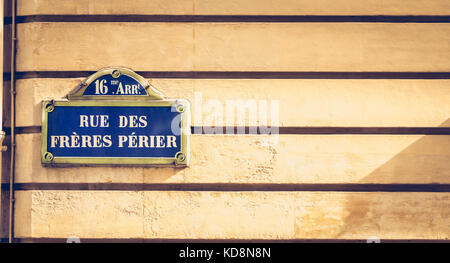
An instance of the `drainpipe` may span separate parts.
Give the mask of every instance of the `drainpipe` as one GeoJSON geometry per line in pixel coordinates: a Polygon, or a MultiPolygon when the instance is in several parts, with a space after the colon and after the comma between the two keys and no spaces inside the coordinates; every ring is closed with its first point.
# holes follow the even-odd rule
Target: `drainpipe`
{"type": "MultiPolygon", "coordinates": [[[[0,68],[0,73],[1,71],[0,78],[1,91],[0,94],[0,116],[3,116],[3,93],[4,89],[3,80],[3,72],[4,74],[3,63],[4,59],[3,52],[4,47],[3,46],[3,41],[0,41],[0,55],[1,59],[0,68]]],[[[2,0],[0,7],[0,30],[1,34],[2,38],[5,35],[4,30],[4,15],[3,11],[4,6],[2,0]]],[[[3,141],[5,137],[5,134],[3,130],[3,119],[4,118],[0,117],[0,146],[3,147],[3,141]]],[[[1,209],[2,203],[0,205],[0,224],[2,223],[4,219],[4,215],[2,215],[2,213],[3,209],[1,209]]],[[[3,195],[2,194],[2,190],[0,187],[0,199],[3,195]]],[[[3,170],[3,166],[1,166],[1,170],[3,170]]],[[[0,179],[0,183],[3,183],[2,179],[1,181],[0,179]]]]}
{"type": "Polygon", "coordinates": [[[12,16],[11,31],[11,59],[10,63],[11,69],[10,68],[11,78],[10,90],[11,106],[10,110],[11,114],[10,120],[11,132],[11,141],[10,152],[11,156],[10,161],[10,172],[9,176],[10,182],[9,189],[10,193],[9,200],[9,243],[12,243],[14,238],[14,203],[15,199],[14,194],[14,181],[15,159],[15,97],[16,93],[15,88],[15,66],[16,32],[16,0],[12,0],[12,7],[11,12],[12,16]]]}

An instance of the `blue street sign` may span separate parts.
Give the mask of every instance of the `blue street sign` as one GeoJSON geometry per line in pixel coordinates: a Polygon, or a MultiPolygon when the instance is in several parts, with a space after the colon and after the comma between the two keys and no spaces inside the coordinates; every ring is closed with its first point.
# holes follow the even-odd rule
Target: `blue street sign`
{"type": "Polygon", "coordinates": [[[69,100],[43,102],[42,143],[42,164],[47,165],[70,164],[81,164],[164,165],[187,165],[189,158],[189,103],[183,99],[173,100],[155,99],[161,96],[140,79],[123,69],[108,69],[97,74],[69,96],[69,100]],[[142,96],[147,99],[128,100],[129,96],[142,96]],[[105,100],[103,96],[114,97],[114,100],[105,100]]]}

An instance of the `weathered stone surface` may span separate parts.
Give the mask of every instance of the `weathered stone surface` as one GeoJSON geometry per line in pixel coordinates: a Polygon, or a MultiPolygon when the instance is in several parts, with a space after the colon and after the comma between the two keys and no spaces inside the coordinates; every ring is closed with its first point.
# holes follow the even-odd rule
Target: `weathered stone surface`
{"type": "Polygon", "coordinates": [[[448,219],[450,215],[450,199],[448,193],[334,193],[296,193],[296,209],[295,237],[325,238],[329,237],[350,239],[355,238],[366,239],[373,236],[383,239],[450,239],[450,223],[448,219]]]}
{"type": "MultiPolygon", "coordinates": [[[[126,66],[138,71],[227,71],[450,72],[450,23],[161,23],[124,22],[110,23],[64,22],[52,23],[34,22],[18,24],[17,71],[95,71],[107,66],[126,66]]],[[[374,236],[384,239],[431,239],[450,240],[450,194],[417,192],[285,192],[263,191],[248,192],[228,191],[133,191],[32,190],[16,192],[15,219],[15,235],[19,238],[65,238],[69,237],[96,238],[313,239],[365,239],[374,236]]],[[[267,136],[213,135],[192,135],[191,140],[192,163],[189,168],[97,167],[46,168],[40,164],[41,137],[37,133],[17,135],[15,180],[35,188],[37,183],[61,183],[62,188],[76,183],[113,184],[129,189],[123,184],[198,184],[200,188],[209,184],[309,184],[450,184],[450,136],[394,135],[281,135],[269,144],[267,136]]],[[[449,80],[386,80],[214,79],[155,79],[150,81],[169,97],[185,97],[195,103],[200,93],[205,103],[215,100],[221,105],[231,100],[280,100],[279,126],[364,127],[450,127],[449,80]]],[[[55,0],[19,0],[18,15],[65,14],[250,15],[450,15],[450,2],[443,0],[393,0],[337,1],[201,0],[129,0],[66,0],[63,4],[55,0]]],[[[17,123],[19,127],[41,126],[40,102],[44,99],[61,98],[82,80],[68,77],[67,79],[17,79],[17,123]]],[[[193,104],[193,125],[241,125],[223,118],[211,123],[212,115],[206,108],[196,116],[199,106],[193,104]]],[[[246,126],[266,124],[244,116],[246,126]]],[[[0,225],[0,238],[5,230],[5,224],[0,225]]]]}
{"type": "MultiPolygon", "coordinates": [[[[191,103],[191,124],[195,126],[246,126],[267,125],[284,126],[383,127],[450,127],[450,121],[450,80],[277,80],[273,79],[263,80],[247,80],[169,79],[154,79],[149,81],[169,98],[187,98],[191,103]],[[244,107],[244,114],[228,114],[227,110],[233,107],[228,105],[252,105],[256,106],[256,116],[249,117],[250,110],[244,107]],[[267,103],[268,112],[260,104],[267,103]]],[[[27,107],[17,107],[16,120],[17,126],[41,126],[41,101],[62,98],[83,80],[77,79],[25,79],[17,80],[17,104],[27,107]]]]}
{"type": "Polygon", "coordinates": [[[361,0],[357,1],[335,0],[279,0],[275,1],[267,0],[230,0],[226,1],[216,0],[130,0],[126,1],[118,0],[65,0],[63,5],[57,0],[19,0],[18,5],[18,15],[48,14],[138,14],[215,15],[446,15],[450,14],[450,3],[445,0],[411,0],[407,2],[400,0],[361,0]]]}
{"type": "Polygon", "coordinates": [[[17,71],[94,70],[113,65],[131,66],[138,71],[379,71],[404,71],[408,72],[425,71],[450,72],[449,59],[450,24],[441,23],[200,23],[71,23],[27,23],[18,25],[17,71]]]}
{"type": "Polygon", "coordinates": [[[16,181],[21,183],[40,182],[78,183],[82,182],[97,183],[263,183],[411,183],[450,183],[450,136],[390,135],[281,135],[273,145],[267,136],[259,135],[191,135],[191,166],[185,169],[173,168],[80,167],[66,168],[47,168],[41,166],[40,155],[40,134],[24,134],[17,137],[16,181]]]}
{"type": "Polygon", "coordinates": [[[19,201],[16,210],[16,218],[15,237],[35,237],[39,236],[43,237],[47,236],[52,237],[59,236],[64,238],[75,236],[82,237],[89,233],[88,237],[106,237],[104,236],[133,238],[142,236],[143,222],[143,192],[69,192],[57,191],[53,192],[35,191],[30,192],[18,192],[17,198],[19,201]],[[25,216],[28,212],[29,218],[25,216]]]}
{"type": "Polygon", "coordinates": [[[384,239],[450,239],[450,223],[448,219],[450,211],[450,197],[448,193],[354,193],[332,192],[164,192],[152,191],[148,192],[96,191],[20,191],[18,194],[16,215],[30,215],[20,218],[15,228],[17,237],[39,237],[62,238],[73,236],[84,238],[149,238],[228,239],[334,239],[365,239],[374,236],[384,239]]]}

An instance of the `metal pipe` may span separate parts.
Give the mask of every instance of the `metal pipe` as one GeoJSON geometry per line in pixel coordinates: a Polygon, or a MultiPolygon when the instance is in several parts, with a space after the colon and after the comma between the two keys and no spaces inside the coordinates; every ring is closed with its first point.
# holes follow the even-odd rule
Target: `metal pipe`
{"type": "Polygon", "coordinates": [[[12,0],[12,7],[11,11],[12,15],[11,34],[11,51],[10,72],[11,76],[10,87],[10,92],[11,104],[10,108],[11,114],[10,126],[11,134],[11,144],[10,149],[11,153],[10,164],[10,172],[9,177],[10,181],[9,192],[10,190],[9,203],[9,243],[13,243],[14,235],[14,203],[15,199],[14,190],[14,182],[15,150],[15,92],[15,66],[16,32],[16,0],[12,0]]]}

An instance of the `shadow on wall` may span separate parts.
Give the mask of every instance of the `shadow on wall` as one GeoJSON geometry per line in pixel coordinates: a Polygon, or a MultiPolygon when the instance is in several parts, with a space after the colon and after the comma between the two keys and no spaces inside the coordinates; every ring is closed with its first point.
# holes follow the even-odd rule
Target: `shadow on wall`
{"type": "MultiPolygon", "coordinates": [[[[387,162],[370,173],[363,181],[398,181],[402,183],[416,183],[421,181],[425,178],[432,183],[440,183],[445,182],[450,183],[450,136],[438,135],[425,135],[392,158],[387,162]],[[407,175],[400,178],[396,178],[396,174],[407,175]]],[[[450,119],[441,124],[440,127],[450,127],[450,119]]]]}
{"type": "MultiPolygon", "coordinates": [[[[367,234],[367,238],[374,236],[387,239],[391,238],[422,239],[450,239],[450,198],[448,193],[402,192],[391,192],[384,195],[374,192],[369,193],[356,193],[348,194],[344,200],[342,225],[336,237],[344,238],[357,234],[363,238],[367,234]]],[[[427,181],[446,184],[450,183],[450,136],[436,135],[425,135],[403,150],[388,161],[376,169],[363,179],[360,183],[393,181],[403,184],[412,184],[427,181]],[[401,174],[403,178],[396,178],[401,174]]],[[[442,127],[450,127],[450,118],[439,126],[442,127]]]]}

